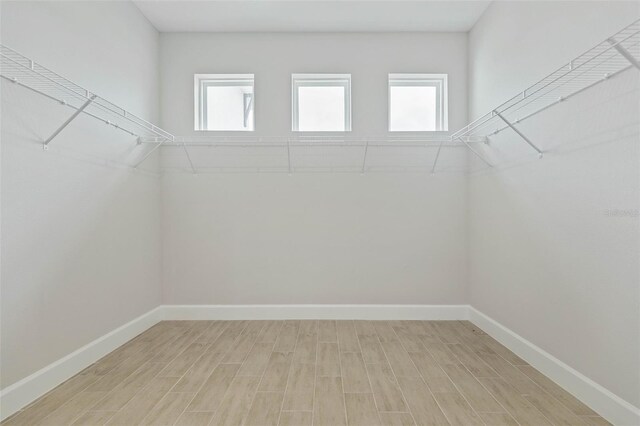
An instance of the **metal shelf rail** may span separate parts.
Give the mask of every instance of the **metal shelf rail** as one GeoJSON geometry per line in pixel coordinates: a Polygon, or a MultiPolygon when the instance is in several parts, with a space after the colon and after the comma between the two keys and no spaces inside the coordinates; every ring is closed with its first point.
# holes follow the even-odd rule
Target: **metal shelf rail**
{"type": "MultiPolygon", "coordinates": [[[[456,132],[451,136],[453,141],[463,142],[480,158],[491,167],[493,165],[468,144],[468,138],[478,138],[489,142],[490,138],[510,128],[542,158],[544,151],[518,128],[518,124],[553,106],[566,101],[574,96],[627,70],[632,69],[640,70],[640,20],[637,20],[625,28],[562,66],[555,71],[456,132]]],[[[436,169],[437,157],[432,168],[436,169]]]]}
{"type": "MultiPolygon", "coordinates": [[[[165,143],[164,148],[177,147],[183,150],[193,173],[198,173],[188,149],[209,147],[216,148],[271,148],[278,149],[287,156],[288,172],[293,171],[291,149],[306,147],[310,148],[353,147],[360,147],[362,151],[361,174],[367,170],[367,157],[369,150],[380,147],[397,148],[416,148],[437,149],[438,155],[442,147],[457,147],[457,144],[453,143],[450,136],[446,134],[440,135],[412,135],[390,136],[359,137],[336,135],[294,135],[290,137],[279,137],[273,136],[265,137],[243,136],[200,136],[184,137],[176,136],[174,140],[165,143]]],[[[155,144],[159,142],[159,138],[141,138],[141,142],[155,144]]],[[[476,138],[465,138],[466,141],[479,142],[476,138]]]]}
{"type": "Polygon", "coordinates": [[[136,167],[144,161],[154,151],[167,141],[172,141],[175,137],[168,132],[65,78],[6,46],[0,44],[0,76],[13,83],[35,92],[68,107],[73,110],[73,114],[43,141],[43,148],[46,150],[53,139],[57,136],[80,114],[85,114],[136,138],[151,137],[157,138],[157,143],[139,161],[136,167]]]}
{"type": "Polygon", "coordinates": [[[334,135],[297,135],[289,137],[221,136],[178,137],[135,115],[61,76],[4,45],[0,45],[0,76],[16,84],[43,95],[72,109],[72,115],[42,143],[44,148],[68,125],[80,114],[85,114],[137,138],[137,143],[153,145],[135,167],[142,163],[157,149],[162,146],[182,148],[193,172],[197,172],[189,152],[189,147],[235,147],[239,148],[268,147],[279,148],[286,152],[289,172],[292,170],[290,150],[294,147],[362,146],[362,173],[366,170],[367,154],[370,147],[421,147],[437,149],[431,170],[434,174],[443,147],[456,147],[463,143],[468,149],[491,167],[494,166],[471,144],[489,141],[491,137],[509,129],[515,133],[542,157],[543,150],[518,128],[519,124],[539,113],[629,69],[640,69],[640,19],[611,37],[585,52],[499,106],[452,134],[420,135],[390,135],[375,137],[357,137],[334,135]]]}

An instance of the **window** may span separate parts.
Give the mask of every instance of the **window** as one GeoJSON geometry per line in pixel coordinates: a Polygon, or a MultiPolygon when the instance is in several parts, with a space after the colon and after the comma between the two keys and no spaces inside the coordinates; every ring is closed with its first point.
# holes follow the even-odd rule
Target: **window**
{"type": "Polygon", "coordinates": [[[351,74],[292,74],[292,131],[351,131],[351,74]]]}
{"type": "Polygon", "coordinates": [[[447,94],[447,74],[389,74],[389,131],[448,131],[447,94]]]}
{"type": "Polygon", "coordinates": [[[195,130],[228,131],[254,131],[254,74],[195,74],[195,130]]]}

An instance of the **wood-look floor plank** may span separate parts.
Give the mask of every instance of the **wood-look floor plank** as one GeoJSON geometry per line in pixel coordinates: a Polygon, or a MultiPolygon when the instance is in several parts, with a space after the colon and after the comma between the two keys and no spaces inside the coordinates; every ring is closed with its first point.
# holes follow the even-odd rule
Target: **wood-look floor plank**
{"type": "Polygon", "coordinates": [[[72,423],[72,426],[101,426],[106,424],[116,413],[116,411],[87,411],[72,423]]]}
{"type": "Polygon", "coordinates": [[[370,393],[371,389],[364,361],[360,352],[341,352],[340,355],[344,393],[370,393]]]}
{"type": "Polygon", "coordinates": [[[439,406],[444,413],[449,423],[453,426],[482,425],[484,424],[482,420],[475,412],[459,392],[443,392],[441,393],[434,393],[433,395],[439,406]]]}
{"type": "Polygon", "coordinates": [[[318,322],[318,341],[321,342],[337,343],[337,335],[336,322],[333,320],[322,320],[318,322]]]}
{"type": "Polygon", "coordinates": [[[118,411],[139,392],[141,388],[117,388],[112,391],[107,393],[102,399],[92,406],[90,408],[91,411],[118,411]]]}
{"type": "Polygon", "coordinates": [[[313,406],[314,390],[316,371],[315,364],[301,363],[294,362],[290,371],[282,408],[287,411],[313,411],[313,406]]]}
{"type": "Polygon", "coordinates": [[[282,411],[279,422],[279,426],[311,426],[313,421],[313,412],[300,412],[282,411]]]}
{"type": "Polygon", "coordinates": [[[410,413],[398,412],[381,412],[379,413],[381,425],[386,426],[415,426],[414,419],[410,413]]]}
{"type": "Polygon", "coordinates": [[[374,401],[373,394],[369,393],[345,393],[345,402],[346,406],[347,422],[349,426],[380,426],[380,421],[377,409],[374,401]]]}
{"type": "Polygon", "coordinates": [[[218,408],[210,424],[223,426],[234,425],[242,425],[249,412],[253,399],[260,381],[260,377],[244,376],[237,376],[233,381],[218,408]]]}
{"type": "Polygon", "coordinates": [[[162,425],[171,426],[177,421],[195,395],[195,393],[173,392],[168,392],[149,413],[143,420],[141,425],[162,425]]]}
{"type": "Polygon", "coordinates": [[[320,342],[318,345],[317,370],[317,375],[320,377],[341,377],[340,359],[339,356],[338,343],[324,342],[320,342]]]}
{"type": "Polygon", "coordinates": [[[379,341],[377,335],[369,336],[371,335],[358,335],[358,338],[362,352],[363,358],[366,363],[386,363],[386,357],[379,341]]]}
{"type": "Polygon", "coordinates": [[[562,425],[567,426],[584,424],[582,419],[572,412],[559,401],[544,391],[540,391],[528,395],[524,395],[525,399],[535,407],[548,419],[555,425],[562,425]]]}
{"type": "Polygon", "coordinates": [[[364,320],[358,320],[353,322],[356,330],[356,334],[358,338],[364,337],[367,338],[371,338],[373,337],[377,339],[377,333],[375,329],[374,325],[372,321],[364,320]]]}
{"type": "Polygon", "coordinates": [[[482,360],[491,366],[500,376],[502,378],[507,380],[509,384],[523,394],[528,393],[534,393],[540,391],[541,389],[538,385],[521,371],[500,356],[495,354],[482,353],[481,356],[482,360]]]}
{"type": "Polygon", "coordinates": [[[174,426],[207,426],[209,425],[214,414],[213,412],[184,412],[179,418],[176,422],[174,426]]]}
{"type": "Polygon", "coordinates": [[[159,374],[160,377],[180,377],[184,375],[195,362],[199,359],[209,346],[210,344],[194,342],[189,345],[184,351],[169,363],[159,374]]]}
{"type": "Polygon", "coordinates": [[[397,377],[398,382],[412,414],[416,422],[420,425],[450,425],[446,417],[436,402],[427,386],[423,381],[421,377],[416,377],[404,376],[402,377],[397,377]]]}
{"type": "Polygon", "coordinates": [[[539,386],[554,397],[561,402],[575,414],[582,416],[597,416],[597,413],[561,387],[534,368],[529,365],[522,365],[517,368],[526,375],[539,386]]]}
{"type": "Polygon", "coordinates": [[[177,392],[197,392],[207,380],[216,367],[217,367],[224,356],[224,353],[220,352],[211,352],[207,351],[202,355],[180,379],[173,390],[177,392]]]}
{"type": "Polygon", "coordinates": [[[224,331],[228,327],[229,323],[228,321],[209,321],[208,327],[195,339],[195,342],[209,344],[215,342],[218,338],[224,331]]]}
{"type": "Polygon", "coordinates": [[[245,359],[238,373],[239,376],[262,376],[266,368],[274,346],[274,342],[256,342],[245,359]]]}
{"type": "Polygon", "coordinates": [[[357,336],[356,334],[354,322],[350,320],[341,320],[336,322],[338,344],[341,352],[360,352],[360,348],[357,336]]]}
{"type": "Polygon", "coordinates": [[[424,350],[421,340],[420,335],[416,333],[408,324],[404,324],[401,322],[400,324],[392,327],[406,351],[420,351],[424,350]]]}
{"type": "Polygon", "coordinates": [[[264,325],[264,323],[260,321],[251,321],[229,349],[222,361],[224,363],[242,363],[254,345],[264,325]]]}
{"type": "Polygon", "coordinates": [[[140,423],[151,411],[154,407],[176,383],[178,379],[171,377],[166,377],[162,378],[155,378],[144,388],[139,392],[119,411],[107,422],[107,425],[134,425],[140,423]]]}
{"type": "Polygon", "coordinates": [[[284,395],[282,392],[257,392],[255,396],[244,424],[244,426],[277,426],[279,420],[282,403],[284,395]]]}
{"type": "Polygon", "coordinates": [[[241,364],[219,364],[204,383],[188,407],[186,411],[216,411],[239,368],[241,364]]]}
{"type": "Polygon", "coordinates": [[[426,350],[434,359],[440,366],[449,365],[458,365],[459,362],[456,356],[449,350],[448,346],[440,341],[436,337],[425,335],[420,337],[426,350]]]}
{"type": "Polygon", "coordinates": [[[265,325],[260,334],[257,341],[261,343],[275,343],[282,327],[284,325],[284,321],[275,320],[271,321],[265,321],[265,325]]]}
{"type": "Polygon", "coordinates": [[[315,393],[315,401],[313,415],[313,426],[339,426],[346,425],[346,419],[344,399],[341,378],[333,377],[318,377],[316,380],[315,393]]]}
{"type": "MultiPolygon", "coordinates": [[[[109,374],[105,375],[100,378],[87,388],[88,391],[110,391],[122,384],[132,374],[142,367],[147,364],[146,360],[141,356],[134,356],[126,359],[112,370],[109,374]]],[[[148,365],[162,365],[159,363],[151,363],[148,365]]]]}
{"type": "Polygon", "coordinates": [[[294,353],[293,362],[298,363],[315,363],[316,361],[317,344],[318,336],[316,331],[308,332],[304,332],[301,330],[299,334],[294,353]]]}
{"type": "Polygon", "coordinates": [[[432,392],[457,392],[456,388],[447,375],[437,363],[430,353],[424,351],[420,352],[410,352],[409,355],[411,359],[426,383],[428,385],[432,392]]]}
{"type": "Polygon", "coordinates": [[[517,422],[513,418],[510,414],[505,412],[503,413],[478,413],[486,425],[493,426],[519,426],[517,422]]]}
{"type": "Polygon", "coordinates": [[[432,321],[432,328],[436,337],[444,343],[449,344],[463,343],[463,341],[455,328],[454,321],[432,321]]]}
{"type": "Polygon", "coordinates": [[[285,353],[279,352],[272,352],[260,384],[259,391],[284,392],[287,382],[293,356],[292,352],[285,353]]]}
{"type": "Polygon", "coordinates": [[[292,320],[288,321],[163,321],[126,343],[3,422],[2,426],[28,426],[169,424],[194,426],[222,424],[269,425],[427,425],[431,424],[472,425],[606,425],[610,424],[588,407],[468,321],[374,321],[292,320]]]}
{"type": "MultiPolygon", "coordinates": [[[[465,345],[461,344],[450,344],[446,346],[468,370],[476,377],[499,377],[498,373],[482,359],[465,345]]],[[[490,355],[494,357],[498,355],[490,355]]]]}
{"type": "Polygon", "coordinates": [[[373,325],[377,333],[379,339],[381,343],[388,342],[397,342],[399,341],[397,336],[391,325],[386,321],[374,321],[373,325]]]}
{"type": "Polygon", "coordinates": [[[463,395],[476,412],[504,412],[504,409],[487,389],[465,368],[461,366],[448,364],[442,367],[457,388],[463,395]]]}
{"type": "Polygon", "coordinates": [[[391,342],[383,342],[382,346],[389,363],[394,373],[398,377],[404,376],[415,377],[420,375],[409,355],[399,341],[393,341],[391,342]]]}
{"type": "Polygon", "coordinates": [[[18,413],[10,419],[7,423],[11,425],[32,425],[43,419],[55,410],[59,408],[80,391],[87,389],[90,385],[96,381],[96,376],[86,375],[77,375],[57,387],[37,400],[26,409],[18,413]]]}
{"type": "Polygon", "coordinates": [[[205,331],[205,327],[201,325],[197,325],[189,328],[185,333],[180,335],[169,344],[165,345],[162,349],[156,351],[155,356],[150,360],[153,362],[169,362],[181,353],[205,331]]]}
{"type": "Polygon", "coordinates": [[[483,336],[480,336],[479,340],[494,352],[502,357],[510,363],[517,366],[524,365],[528,365],[528,363],[519,357],[511,351],[491,337],[487,335],[483,336]]]}
{"type": "Polygon", "coordinates": [[[300,324],[300,321],[292,321],[286,320],[278,336],[274,349],[275,352],[280,352],[285,353],[294,351],[300,324]]]}
{"type": "Polygon", "coordinates": [[[580,416],[581,420],[586,424],[590,426],[611,426],[612,424],[603,418],[599,416],[580,416]]]}
{"type": "Polygon", "coordinates": [[[57,409],[43,419],[33,424],[36,425],[52,425],[50,426],[67,425],[73,423],[77,418],[87,411],[87,408],[93,405],[105,396],[106,392],[81,392],[57,409]]]}
{"type": "Polygon", "coordinates": [[[379,411],[404,412],[409,410],[405,402],[402,393],[391,369],[385,364],[366,364],[366,367],[370,381],[375,400],[379,411]]]}
{"type": "Polygon", "coordinates": [[[519,393],[514,387],[501,378],[480,378],[479,380],[492,394],[520,425],[525,426],[538,426],[551,424],[549,420],[538,410],[522,396],[519,393]]]}

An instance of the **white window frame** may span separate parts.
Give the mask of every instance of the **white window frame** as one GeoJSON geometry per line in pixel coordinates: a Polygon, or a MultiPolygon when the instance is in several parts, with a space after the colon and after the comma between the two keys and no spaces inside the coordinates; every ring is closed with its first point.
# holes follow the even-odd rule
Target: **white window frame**
{"type": "Polygon", "coordinates": [[[296,132],[300,132],[299,128],[298,91],[299,87],[344,87],[345,91],[345,103],[344,110],[345,130],[341,131],[331,130],[301,131],[304,132],[337,132],[339,133],[351,131],[351,74],[319,74],[297,73],[292,75],[292,131],[296,132]]]}
{"type": "Polygon", "coordinates": [[[194,74],[194,130],[199,131],[228,132],[248,132],[255,131],[255,74],[194,74]],[[245,100],[245,110],[244,114],[245,122],[245,128],[249,109],[253,112],[253,129],[219,130],[207,128],[207,88],[212,86],[249,86],[253,88],[253,93],[247,104],[245,100]]]}
{"type": "Polygon", "coordinates": [[[388,132],[427,132],[448,131],[448,74],[403,73],[390,73],[388,76],[388,132]],[[398,86],[419,87],[436,87],[436,130],[421,130],[417,131],[405,130],[391,130],[391,89],[398,86]]]}

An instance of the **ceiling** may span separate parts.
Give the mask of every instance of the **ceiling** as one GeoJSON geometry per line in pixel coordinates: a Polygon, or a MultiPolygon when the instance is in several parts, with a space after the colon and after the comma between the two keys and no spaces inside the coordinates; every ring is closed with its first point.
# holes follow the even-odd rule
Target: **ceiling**
{"type": "Polygon", "coordinates": [[[159,32],[285,32],[289,31],[334,32],[436,31],[469,31],[484,11],[491,1],[467,1],[445,0],[438,1],[418,0],[389,0],[381,1],[359,0],[214,0],[205,1],[179,0],[132,0],[159,32]]]}

